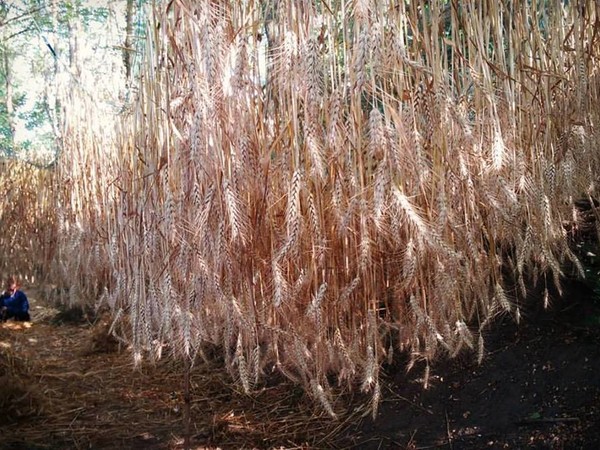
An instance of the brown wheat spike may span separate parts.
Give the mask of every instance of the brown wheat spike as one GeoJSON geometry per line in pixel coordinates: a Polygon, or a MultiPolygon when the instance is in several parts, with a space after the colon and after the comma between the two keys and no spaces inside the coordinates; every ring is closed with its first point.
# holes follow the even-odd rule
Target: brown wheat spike
{"type": "Polygon", "coordinates": [[[378,166],[374,174],[374,184],[373,217],[374,224],[380,232],[384,232],[384,227],[383,218],[384,220],[385,207],[387,203],[387,193],[389,190],[389,184],[388,173],[383,166],[378,166]]]}
{"type": "Polygon", "coordinates": [[[378,108],[372,108],[369,117],[369,155],[371,158],[382,159],[384,150],[387,146],[383,118],[381,113],[378,108]]]}
{"type": "Polygon", "coordinates": [[[484,357],[485,351],[484,343],[484,339],[480,331],[478,338],[478,342],[477,361],[479,365],[481,365],[484,357]]]}
{"type": "Polygon", "coordinates": [[[319,46],[317,40],[313,35],[307,40],[305,52],[303,52],[305,56],[305,69],[307,93],[307,101],[309,109],[318,107],[318,104],[322,97],[322,78],[319,54],[319,46]]]}
{"type": "Polygon", "coordinates": [[[553,253],[548,247],[544,246],[540,249],[540,254],[546,266],[542,269],[548,270],[549,269],[552,274],[553,279],[555,286],[559,293],[559,295],[562,295],[562,287],[561,278],[563,275],[560,265],[553,253]]]}
{"type": "Polygon", "coordinates": [[[281,268],[278,263],[275,259],[272,264],[273,277],[274,291],[273,303],[275,307],[279,307],[287,298],[289,289],[288,284],[283,275],[281,268]]]}
{"type": "Polygon", "coordinates": [[[474,349],[473,336],[471,332],[463,321],[460,320],[456,322],[456,328],[462,342],[467,345],[470,349],[474,349]]]}
{"type": "Polygon", "coordinates": [[[578,276],[582,279],[586,278],[585,270],[583,265],[580,260],[573,252],[568,245],[564,245],[562,250],[567,259],[574,265],[577,271],[578,276]]]}
{"type": "Polygon", "coordinates": [[[307,311],[307,315],[312,315],[316,313],[320,308],[328,287],[327,282],[320,285],[317,293],[313,297],[310,305],[307,311]]]}
{"type": "Polygon", "coordinates": [[[339,349],[341,354],[344,361],[344,366],[346,366],[349,373],[350,379],[354,375],[355,371],[355,364],[353,359],[349,353],[347,348],[344,342],[339,328],[336,328],[334,335],[335,346],[339,349]]]}
{"type": "Polygon", "coordinates": [[[377,371],[374,351],[372,346],[368,344],[367,349],[367,355],[366,362],[364,370],[363,381],[360,389],[364,392],[371,390],[377,380],[377,371]]]}
{"type": "MultiPolygon", "coordinates": [[[[300,194],[302,187],[302,170],[296,170],[291,179],[288,191],[288,200],[286,214],[287,238],[287,245],[292,246],[299,240],[301,221],[300,206],[300,194]]],[[[284,252],[282,251],[280,255],[283,256],[284,252]]]]}
{"type": "Polygon", "coordinates": [[[511,305],[500,282],[496,282],[495,287],[495,299],[505,311],[510,312],[512,309],[511,305]]]}
{"type": "Polygon", "coordinates": [[[331,417],[334,419],[337,419],[337,415],[334,411],[329,398],[325,390],[322,385],[314,380],[311,380],[310,383],[312,390],[313,394],[319,401],[322,406],[329,415],[331,417]]]}
{"type": "Polygon", "coordinates": [[[295,336],[293,339],[293,348],[292,350],[294,358],[294,362],[298,367],[301,376],[304,381],[310,378],[311,371],[309,367],[307,359],[309,359],[311,355],[305,345],[301,342],[299,337],[295,336]]]}
{"type": "Polygon", "coordinates": [[[241,382],[245,393],[249,394],[251,390],[250,385],[250,380],[249,373],[244,353],[242,342],[242,337],[239,333],[236,345],[236,350],[235,359],[237,363],[241,382]]]}
{"type": "Polygon", "coordinates": [[[429,361],[426,361],[426,364],[423,376],[423,387],[426,391],[429,387],[430,373],[430,368],[429,361]]]}
{"type": "Polygon", "coordinates": [[[321,134],[317,129],[317,119],[313,116],[309,116],[305,122],[306,123],[304,131],[306,146],[312,162],[314,172],[318,178],[323,179],[325,178],[325,159],[323,155],[323,148],[319,138],[321,134]]]}
{"type": "Polygon", "coordinates": [[[233,240],[239,240],[244,244],[248,238],[249,231],[248,219],[242,206],[239,195],[235,190],[234,186],[230,182],[224,181],[224,190],[228,215],[229,224],[231,229],[233,240]]]}
{"type": "Polygon", "coordinates": [[[340,303],[344,303],[352,294],[358,286],[361,280],[360,277],[355,277],[349,285],[342,290],[340,295],[339,300],[340,303]]]}
{"type": "Polygon", "coordinates": [[[307,201],[307,204],[310,222],[312,232],[314,236],[315,241],[318,242],[321,240],[322,236],[321,228],[320,219],[315,201],[312,193],[308,193],[306,201],[307,201]]]}
{"type": "Polygon", "coordinates": [[[257,344],[252,351],[250,365],[252,371],[253,377],[252,379],[253,385],[257,385],[259,383],[261,372],[262,372],[261,367],[261,350],[260,345],[257,344]]]}
{"type": "Polygon", "coordinates": [[[328,139],[327,143],[331,149],[330,154],[334,150],[340,149],[339,145],[340,133],[339,129],[341,125],[341,114],[342,104],[341,94],[338,92],[334,92],[330,94],[331,100],[329,108],[329,112],[327,133],[328,139]]]}
{"type": "MultiPolygon", "coordinates": [[[[372,256],[372,244],[366,224],[361,225],[361,233],[359,247],[358,266],[362,274],[365,272],[371,267],[372,261],[371,254],[372,256]]],[[[361,220],[362,222],[366,221],[365,216],[367,215],[363,215],[361,220]]]]}
{"type": "Polygon", "coordinates": [[[353,90],[355,94],[359,94],[363,89],[367,80],[366,68],[368,55],[369,39],[369,34],[364,31],[358,35],[355,49],[353,53],[353,72],[355,75],[353,90]]]}
{"type": "Polygon", "coordinates": [[[505,145],[503,137],[499,127],[494,131],[493,137],[492,150],[492,166],[494,170],[498,171],[503,167],[505,158],[505,145]]]}
{"type": "Polygon", "coordinates": [[[377,380],[373,389],[373,395],[371,401],[371,411],[372,419],[375,420],[377,416],[379,406],[381,398],[381,388],[379,380],[377,380]]]}

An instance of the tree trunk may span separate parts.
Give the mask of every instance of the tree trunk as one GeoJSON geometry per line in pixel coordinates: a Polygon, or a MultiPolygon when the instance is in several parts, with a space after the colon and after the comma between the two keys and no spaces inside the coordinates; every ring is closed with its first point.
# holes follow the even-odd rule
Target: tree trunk
{"type": "Polygon", "coordinates": [[[133,0],[127,0],[126,11],[126,34],[124,43],[123,54],[123,58],[125,69],[126,80],[129,80],[131,73],[131,57],[133,49],[132,47],[133,43],[133,25],[134,5],[133,0]]]}
{"type": "Polygon", "coordinates": [[[7,119],[9,130],[9,134],[8,138],[12,146],[14,147],[15,124],[14,119],[13,89],[12,81],[11,60],[10,50],[5,45],[2,51],[5,79],[5,104],[7,115],[7,119]]]}
{"type": "Polygon", "coordinates": [[[53,60],[53,71],[47,75],[45,92],[48,107],[47,112],[56,140],[57,146],[60,146],[62,131],[62,110],[60,100],[61,96],[64,91],[64,87],[58,82],[60,69],[57,55],[60,53],[58,31],[59,27],[58,14],[58,0],[53,0],[51,4],[51,9],[53,29],[53,39],[52,43],[55,53],[53,60]],[[50,91],[53,86],[53,92],[50,91]]]}

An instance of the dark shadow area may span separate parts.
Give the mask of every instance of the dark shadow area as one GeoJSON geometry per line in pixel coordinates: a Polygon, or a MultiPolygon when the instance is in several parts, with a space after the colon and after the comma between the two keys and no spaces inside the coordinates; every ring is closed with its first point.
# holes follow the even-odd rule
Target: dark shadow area
{"type": "Polygon", "coordinates": [[[401,366],[388,372],[390,382],[376,421],[366,420],[351,431],[345,442],[348,448],[375,449],[418,449],[435,448],[458,449],[508,448],[531,449],[596,449],[600,440],[600,308],[593,284],[575,281],[565,281],[563,298],[556,298],[546,311],[542,306],[543,302],[533,301],[525,312],[519,325],[510,317],[502,317],[492,326],[486,338],[486,355],[482,364],[478,365],[474,354],[464,354],[453,360],[440,361],[431,368],[430,389],[424,390],[417,379],[419,367],[407,375],[401,366]]]}

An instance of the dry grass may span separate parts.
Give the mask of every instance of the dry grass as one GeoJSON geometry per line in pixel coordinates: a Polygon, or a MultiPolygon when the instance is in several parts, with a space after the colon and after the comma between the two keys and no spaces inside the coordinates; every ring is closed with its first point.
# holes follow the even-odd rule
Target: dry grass
{"type": "MultiPolygon", "coordinates": [[[[89,352],[90,347],[95,346],[96,327],[79,324],[52,325],[49,320],[24,329],[0,327],[4,348],[0,349],[0,378],[3,382],[0,422],[4,447],[11,448],[127,448],[182,449],[184,396],[182,390],[182,365],[166,361],[134,370],[129,353],[115,351],[89,352]]],[[[280,379],[249,397],[223,380],[221,365],[214,361],[193,369],[191,380],[192,403],[190,408],[193,421],[190,439],[192,448],[332,448],[338,433],[355,421],[360,411],[350,414],[340,411],[340,421],[335,423],[314,412],[301,390],[280,379]]]]}
{"type": "Polygon", "coordinates": [[[24,326],[29,324],[12,323],[2,324],[0,326],[0,381],[2,388],[0,392],[0,427],[29,417],[43,414],[45,403],[45,397],[42,388],[31,385],[32,373],[32,367],[12,348],[10,330],[18,330],[28,328],[24,326]]]}
{"type": "MultiPolygon", "coordinates": [[[[100,127],[88,100],[73,95],[65,105],[72,113],[65,129],[65,156],[52,178],[58,214],[43,228],[46,275],[70,287],[68,301],[76,303],[91,293],[128,321],[120,337],[131,343],[136,358],[161,356],[163,348],[176,356],[201,356],[208,345],[222,348],[227,369],[246,391],[254,391],[274,369],[301,384],[332,417],[336,385],[372,392],[377,405],[380,365],[397,351],[410,352],[412,364],[468,349],[485,354],[481,331],[498,313],[518,316],[530,282],[558,285],[566,271],[581,269],[569,247],[564,225],[578,222],[574,199],[597,196],[598,159],[598,16],[592,2],[545,7],[543,3],[519,3],[519,10],[509,11],[507,2],[336,2],[308,4],[286,1],[264,8],[256,2],[196,5],[185,0],[158,7],[147,35],[146,58],[135,104],[113,127],[100,127]]],[[[24,188],[22,204],[40,221],[46,210],[24,188]]]]}

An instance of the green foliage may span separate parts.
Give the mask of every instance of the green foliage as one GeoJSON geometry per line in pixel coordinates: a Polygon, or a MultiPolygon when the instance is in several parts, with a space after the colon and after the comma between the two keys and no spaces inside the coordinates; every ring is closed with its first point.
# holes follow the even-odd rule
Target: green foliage
{"type": "MultiPolygon", "coordinates": [[[[16,152],[14,145],[14,139],[8,114],[6,104],[3,100],[0,104],[0,154],[6,156],[13,156],[16,152]]],[[[23,105],[26,97],[25,94],[17,94],[13,96],[13,104],[15,107],[19,107],[23,105]]],[[[5,83],[5,77],[2,75],[2,84],[0,84],[0,98],[4,99],[6,94],[5,83]]]]}
{"type": "MultiPolygon", "coordinates": [[[[0,0],[0,52],[10,52],[10,74],[13,112],[10,118],[5,98],[7,74],[5,65],[0,63],[0,154],[13,156],[29,148],[31,154],[48,152],[55,153],[62,127],[62,112],[61,93],[56,89],[55,81],[60,77],[78,88],[91,91],[95,87],[87,86],[78,77],[80,71],[90,71],[89,64],[100,64],[91,61],[100,54],[110,57],[123,51],[117,47],[125,37],[124,30],[114,30],[105,26],[120,13],[119,6],[108,4],[99,7],[96,2],[88,0],[16,0],[10,1],[0,0]],[[107,42],[106,32],[117,37],[117,41],[107,42]],[[72,70],[76,65],[85,69],[72,70]],[[90,57],[90,50],[97,53],[90,57]]],[[[140,6],[148,0],[134,0],[133,21],[133,41],[129,44],[137,54],[144,30],[140,6]]],[[[108,76],[100,70],[95,77],[108,76]]],[[[133,69],[137,64],[132,57],[133,69]]]]}
{"type": "Polygon", "coordinates": [[[20,112],[19,117],[25,121],[25,125],[28,130],[32,130],[41,126],[47,122],[48,118],[47,113],[48,105],[45,99],[36,101],[33,108],[29,111],[20,112]]]}
{"type": "Polygon", "coordinates": [[[103,7],[85,6],[90,4],[81,0],[80,0],[74,1],[65,1],[59,3],[60,17],[61,24],[71,23],[76,20],[80,20],[86,30],[91,21],[103,21],[107,19],[109,15],[109,12],[107,8],[103,7]]]}
{"type": "MultiPolygon", "coordinates": [[[[104,7],[97,7],[93,6],[93,2],[78,0],[74,1],[58,1],[56,5],[57,11],[56,19],[61,27],[76,20],[81,20],[87,26],[91,20],[105,20],[108,16],[108,9],[104,7]]],[[[50,29],[53,25],[52,6],[48,2],[36,0],[32,0],[28,2],[24,1],[20,6],[13,5],[20,13],[24,14],[30,19],[35,20],[38,25],[46,29],[50,29]],[[28,10],[31,14],[26,14],[28,10]]]]}

